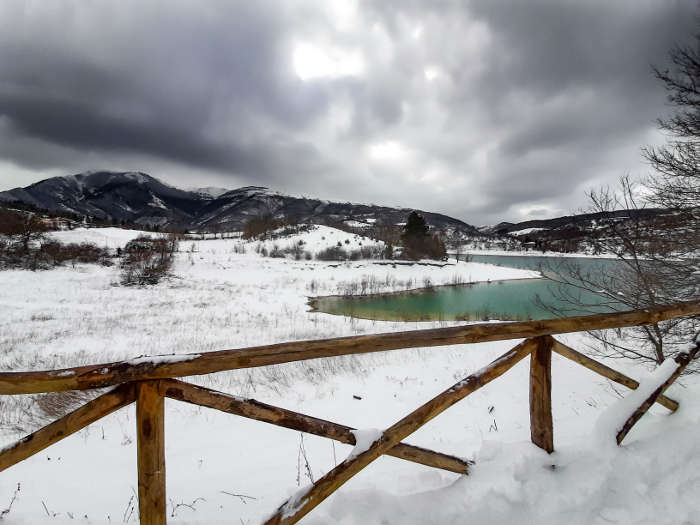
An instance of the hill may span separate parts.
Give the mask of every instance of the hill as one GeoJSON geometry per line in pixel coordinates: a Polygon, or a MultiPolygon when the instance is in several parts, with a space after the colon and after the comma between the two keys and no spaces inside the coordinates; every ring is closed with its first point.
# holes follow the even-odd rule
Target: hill
{"type": "Polygon", "coordinates": [[[657,231],[660,235],[665,231],[688,227],[688,221],[695,220],[692,215],[682,215],[675,210],[659,208],[620,209],[608,212],[586,213],[541,220],[531,220],[517,223],[503,222],[496,225],[480,228],[481,232],[488,235],[512,237],[525,245],[533,245],[539,249],[566,252],[587,251],[592,240],[608,235],[613,228],[631,231],[636,228],[643,227],[651,232],[657,231]]]}
{"type": "MultiPolygon", "coordinates": [[[[97,171],[47,179],[26,187],[0,192],[0,201],[30,205],[40,209],[93,217],[118,223],[127,222],[150,226],[164,226],[207,231],[240,230],[250,218],[268,215],[290,221],[331,226],[343,225],[360,228],[375,225],[394,225],[402,223],[411,210],[366,204],[345,203],[287,195],[259,186],[249,186],[227,191],[217,188],[205,188],[188,191],[170,186],[147,174],[139,172],[97,171]]],[[[476,228],[464,222],[442,214],[419,210],[431,228],[451,233],[478,234],[476,228]]]]}

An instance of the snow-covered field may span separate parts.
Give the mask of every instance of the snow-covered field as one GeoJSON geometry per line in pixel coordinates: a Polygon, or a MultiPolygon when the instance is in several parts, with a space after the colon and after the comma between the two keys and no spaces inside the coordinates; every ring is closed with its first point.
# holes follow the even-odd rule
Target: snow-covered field
{"type": "MultiPolygon", "coordinates": [[[[687,379],[667,393],[681,402],[681,409],[671,417],[664,408],[653,408],[629,435],[624,447],[618,449],[602,414],[615,409],[623,389],[557,356],[553,357],[553,402],[556,452],[549,456],[529,443],[528,380],[527,360],[438,417],[405,441],[477,461],[470,475],[465,477],[382,456],[311,513],[302,523],[389,524],[621,523],[687,524],[698,523],[700,479],[700,443],[696,438],[700,417],[697,380],[687,379]]],[[[173,277],[154,287],[119,287],[118,269],[88,265],[42,272],[0,271],[0,367],[4,370],[46,369],[158,354],[201,352],[287,341],[454,325],[450,322],[401,323],[359,320],[308,312],[307,296],[342,293],[354,282],[371,278],[386,290],[420,287],[427,277],[434,285],[462,281],[532,277],[535,273],[462,261],[441,267],[422,265],[380,265],[370,261],[336,263],[259,257],[255,243],[219,239],[181,242],[173,277]]],[[[258,523],[289,495],[326,472],[350,453],[350,446],[167,399],[166,404],[166,450],[169,523],[258,523]]],[[[424,402],[518,343],[512,341],[400,351],[311,361],[210,375],[192,380],[204,385],[359,428],[386,428],[424,402]]],[[[12,524],[57,523],[137,523],[134,408],[116,413],[0,474],[0,514],[15,500],[0,520],[12,524]]],[[[0,447],[51,420],[58,396],[0,397],[0,447]]],[[[303,239],[306,249],[317,251],[339,242],[350,249],[371,241],[335,230],[316,229],[296,239],[279,240],[280,247],[303,239]]],[[[140,232],[107,228],[56,233],[65,242],[87,240],[116,249],[140,232]]],[[[650,371],[618,361],[612,365],[640,380],[650,371]]],[[[575,348],[583,348],[583,335],[562,337],[575,348]]]]}

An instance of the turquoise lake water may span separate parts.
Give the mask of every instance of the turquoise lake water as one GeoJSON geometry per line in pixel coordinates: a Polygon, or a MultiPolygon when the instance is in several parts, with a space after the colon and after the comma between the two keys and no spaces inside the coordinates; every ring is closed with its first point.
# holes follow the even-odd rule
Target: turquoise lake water
{"type": "MultiPolygon", "coordinates": [[[[503,320],[538,320],[556,317],[551,307],[561,310],[563,315],[585,315],[590,313],[612,311],[607,307],[579,310],[574,309],[560,300],[560,285],[544,279],[525,279],[440,287],[402,292],[361,296],[335,296],[315,298],[310,301],[311,306],[321,312],[367,319],[408,321],[429,320],[466,320],[475,321],[496,319],[503,320]]],[[[520,256],[473,255],[471,261],[523,269],[541,270],[547,273],[561,272],[569,265],[578,263],[584,272],[595,272],[603,268],[609,268],[618,262],[608,259],[520,256]]],[[[590,292],[581,291],[568,286],[568,292],[574,294],[587,304],[600,303],[600,297],[590,292]]]]}

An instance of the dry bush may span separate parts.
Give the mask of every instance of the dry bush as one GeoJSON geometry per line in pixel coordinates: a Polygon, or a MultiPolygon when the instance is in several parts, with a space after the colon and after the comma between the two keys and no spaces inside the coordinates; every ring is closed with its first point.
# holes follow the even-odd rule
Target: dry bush
{"type": "Polygon", "coordinates": [[[332,246],[325,249],[319,251],[316,255],[316,259],[322,261],[339,261],[346,260],[348,256],[347,252],[342,247],[336,246],[332,246]]]}
{"type": "Polygon", "coordinates": [[[169,273],[173,262],[173,255],[177,248],[177,239],[153,238],[142,236],[128,242],[124,248],[120,265],[121,273],[121,284],[126,285],[149,285],[156,284],[169,273]]]}
{"type": "Polygon", "coordinates": [[[105,265],[111,265],[109,250],[88,242],[64,244],[54,240],[48,240],[43,242],[39,248],[39,256],[48,263],[54,266],[60,265],[65,262],[70,262],[74,265],[77,263],[97,263],[105,265]]]}

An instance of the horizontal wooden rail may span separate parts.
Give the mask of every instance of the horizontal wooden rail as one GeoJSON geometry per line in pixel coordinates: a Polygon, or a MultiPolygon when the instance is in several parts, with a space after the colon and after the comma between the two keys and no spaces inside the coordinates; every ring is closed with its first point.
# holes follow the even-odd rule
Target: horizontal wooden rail
{"type": "MultiPolygon", "coordinates": [[[[335,440],[346,444],[355,445],[355,437],[350,427],[270,405],[251,399],[245,399],[177,380],[159,380],[159,390],[162,396],[210,408],[283,427],[335,440]]],[[[399,443],[387,452],[387,454],[405,460],[461,474],[468,474],[469,462],[459,458],[411,445],[399,443]]]]}
{"type": "Polygon", "coordinates": [[[176,356],[163,356],[50,371],[22,372],[0,372],[0,394],[24,394],[88,389],[111,386],[130,381],[159,379],[207,374],[228,370],[263,366],[317,358],[412,348],[527,338],[564,333],[625,327],[654,323],[673,318],[700,314],[700,300],[644,310],[524,322],[479,324],[424,330],[284,343],[247,348],[217,351],[203,354],[188,354],[176,356]]]}
{"type": "MultiPolygon", "coordinates": [[[[639,382],[614,369],[611,368],[581,353],[556,340],[555,340],[552,350],[558,354],[571,360],[600,375],[629,388],[635,391],[639,386],[639,382]]],[[[673,412],[677,410],[679,406],[678,402],[662,394],[655,401],[673,412]]]]}

